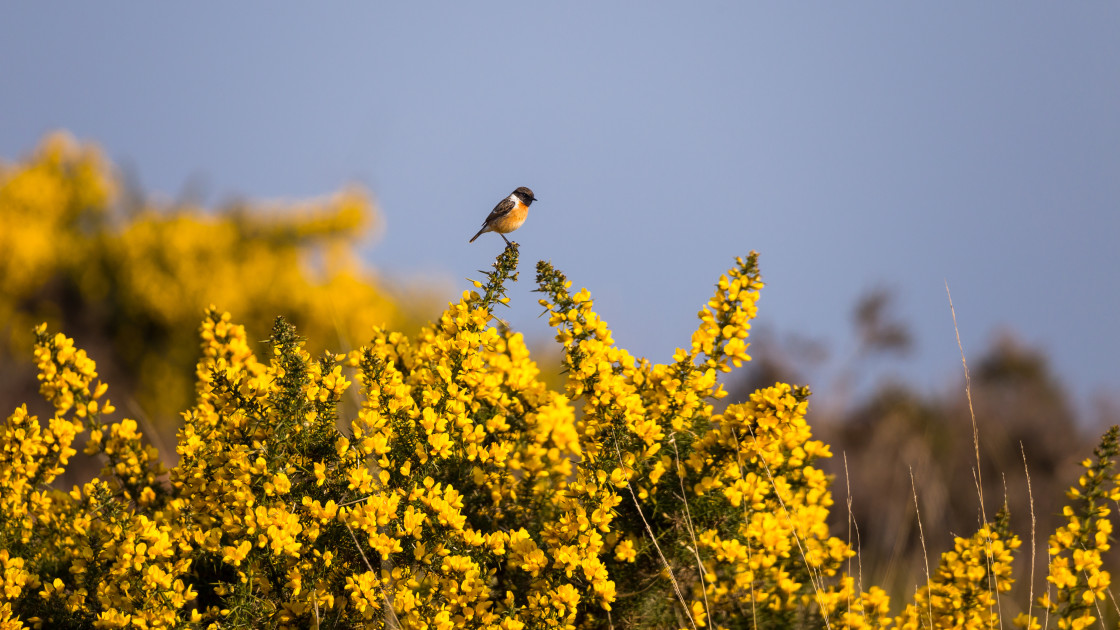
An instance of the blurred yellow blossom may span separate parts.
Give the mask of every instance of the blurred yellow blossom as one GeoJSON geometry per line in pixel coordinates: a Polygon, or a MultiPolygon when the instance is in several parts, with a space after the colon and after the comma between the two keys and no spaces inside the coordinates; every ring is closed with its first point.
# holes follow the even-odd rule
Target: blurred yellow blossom
{"type": "MultiPolygon", "coordinates": [[[[123,188],[119,175],[98,148],[60,132],[48,135],[30,157],[18,163],[0,163],[0,359],[24,360],[29,349],[25,331],[42,319],[98,341],[98,349],[112,364],[111,368],[130,377],[124,383],[147,413],[161,420],[173,419],[188,403],[193,381],[187,371],[197,357],[193,335],[199,310],[212,302],[236,313],[262,339],[275,315],[282,313],[298,324],[317,350],[362,338],[374,323],[412,330],[417,310],[432,306],[431,289],[394,295],[358,261],[354,248],[360,237],[375,228],[378,216],[368,193],[353,187],[319,199],[287,203],[239,202],[217,210],[190,205],[162,203],[123,188]]],[[[324,381],[318,396],[336,395],[347,383],[339,370],[324,381]]]]}

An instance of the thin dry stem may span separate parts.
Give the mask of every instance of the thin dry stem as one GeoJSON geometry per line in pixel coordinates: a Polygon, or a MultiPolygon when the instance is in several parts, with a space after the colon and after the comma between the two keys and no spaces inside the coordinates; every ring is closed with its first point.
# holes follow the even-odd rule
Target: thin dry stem
{"type": "MultiPolygon", "coordinates": [[[[661,550],[656,538],[643,513],[631,484],[627,481],[626,486],[630,493],[636,509],[657,552],[668,574],[676,594],[682,605],[684,612],[688,619],[694,630],[697,628],[695,621],[692,616],[689,607],[684,598],[678,583],[668,562],[661,550]]],[[[618,448],[616,434],[614,444],[620,468],[624,470],[625,466],[622,461],[620,452],[618,448]]]]}
{"type": "Polygon", "coordinates": [[[364,562],[371,573],[375,573],[371,565],[354,533],[345,519],[341,519],[350,534],[364,562]]]}
{"type": "MultiPolygon", "coordinates": [[[[742,451],[741,444],[736,432],[732,428],[731,432],[736,442],[736,454],[740,479],[745,481],[743,474],[744,464],[742,460],[742,451]]],[[[752,579],[751,588],[752,620],[753,626],[757,629],[758,625],[757,612],[757,608],[752,579]]],[[[784,510],[784,503],[779,495],[771,473],[770,472],[767,464],[760,454],[759,459],[765,467],[772,486],[775,488],[775,494],[784,510]]],[[[803,559],[805,558],[800,541],[795,530],[791,528],[791,532],[801,551],[803,559]]],[[[750,557],[751,551],[749,540],[747,537],[748,562],[751,561],[750,557]]],[[[806,560],[806,566],[812,579],[813,573],[806,560]]],[[[828,624],[828,617],[824,616],[826,627],[828,624]]],[[[814,581],[815,591],[819,592],[814,581]]],[[[752,430],[752,438],[754,437],[752,430]]],[[[787,511],[787,518],[789,518],[787,511]]]]}
{"type": "Polygon", "coordinates": [[[681,498],[685,508],[686,514],[686,524],[692,543],[692,550],[696,558],[701,584],[701,592],[702,592],[706,616],[710,623],[711,617],[711,613],[706,592],[705,570],[699,552],[699,548],[696,539],[690,513],[687,497],[687,492],[685,488],[683,471],[679,459],[679,452],[674,435],[670,440],[674,448],[675,459],[677,467],[677,474],[681,489],[682,494],[681,498]]]}
{"type": "Polygon", "coordinates": [[[980,469],[981,463],[979,449],[978,431],[971,393],[971,385],[969,371],[959,332],[954,308],[947,279],[945,283],[956,338],[961,356],[965,379],[966,396],[972,425],[974,441],[974,448],[976,460],[976,469],[977,485],[982,521],[985,525],[987,521],[982,484],[982,475],[980,469]]]}
{"type": "MultiPolygon", "coordinates": [[[[389,623],[387,625],[394,628],[399,628],[400,625],[387,594],[382,585],[381,590],[383,599],[385,603],[385,610],[389,623]]],[[[356,536],[345,519],[341,519],[351,536],[362,558],[371,574],[376,575],[356,536]]]]}
{"type": "MultiPolygon", "coordinates": [[[[1094,597],[1093,599],[1096,610],[1098,614],[1098,619],[1102,627],[1104,627],[1104,616],[1098,599],[1094,597]]],[[[1089,576],[1088,571],[1082,571],[1082,575],[1088,585],[1089,582],[1089,576]]],[[[1109,594],[1112,597],[1111,589],[1105,589],[1109,594]]],[[[1115,605],[1115,600],[1113,597],[1114,607],[1115,605]]]]}
{"type": "MultiPolygon", "coordinates": [[[[847,493],[846,498],[846,502],[848,514],[847,523],[848,528],[847,541],[850,549],[852,545],[852,523],[853,519],[852,510],[852,500],[850,490],[850,482],[847,464],[846,451],[843,452],[845,476],[846,488],[847,493]]],[[[851,593],[849,592],[846,601],[846,611],[851,615],[851,593]]],[[[850,577],[852,560],[850,556],[847,563],[848,567],[847,572],[850,577]]]]}
{"type": "MultiPolygon", "coordinates": [[[[752,627],[757,630],[758,626],[757,607],[756,596],[754,586],[754,581],[752,578],[750,585],[751,601],[752,623],[752,627]]],[[[746,546],[747,550],[748,563],[752,562],[752,548],[748,537],[746,546]]]]}
{"type": "Polygon", "coordinates": [[[1029,620],[1031,616],[1031,612],[1033,604],[1033,591],[1035,575],[1036,533],[1036,517],[1034,509],[1033,496],[1030,474],[1024,447],[1022,442],[1020,441],[1021,452],[1023,460],[1028,494],[1029,508],[1031,520],[1031,533],[1030,547],[1031,551],[1030,560],[1030,575],[1027,616],[1029,620]]]}
{"type": "MultiPolygon", "coordinates": [[[[754,581],[753,578],[750,582],[751,601],[752,621],[753,627],[757,630],[758,626],[757,608],[755,592],[753,587],[754,581]]],[[[731,431],[736,441],[736,455],[740,480],[743,479],[743,471],[744,465],[742,460],[740,444],[734,430],[731,431]]],[[[748,565],[752,567],[752,550],[749,537],[745,537],[748,560],[748,565]]],[[[745,521],[749,524],[749,517],[750,513],[747,502],[743,502],[745,521]]]]}
{"type": "MultiPolygon", "coordinates": [[[[1046,588],[1046,598],[1048,602],[1052,602],[1051,593],[1052,583],[1050,579],[1051,573],[1051,565],[1053,561],[1053,556],[1050,550],[1050,546],[1047,544],[1047,579],[1045,580],[1046,588]]],[[[1048,628],[1050,609],[1049,604],[1046,608],[1045,618],[1043,628],[1048,628]]]]}
{"type": "MultiPolygon", "coordinates": [[[[995,556],[991,542],[991,530],[989,529],[986,538],[986,561],[988,568],[990,579],[990,584],[995,586],[992,595],[995,602],[996,613],[1000,628],[1002,629],[1003,625],[1002,605],[1001,604],[999,586],[999,577],[992,570],[992,565],[995,556]]],[[[1007,492],[1006,475],[1003,475],[1004,497],[1004,506],[1007,506],[1007,492]]],[[[987,522],[983,525],[987,528],[987,522]]]]}
{"type": "Polygon", "coordinates": [[[916,519],[918,524],[920,540],[922,546],[927,582],[927,595],[928,615],[930,627],[933,627],[933,618],[932,599],[928,592],[932,578],[930,572],[928,554],[924,537],[924,533],[920,517],[920,511],[917,492],[912,467],[910,467],[910,475],[913,495],[916,513],[916,519]]]}
{"type": "MultiPolygon", "coordinates": [[[[1109,597],[1113,604],[1115,610],[1120,614],[1120,607],[1114,594],[1111,589],[1106,589],[1106,591],[1109,595],[1109,597]]],[[[1102,614],[1101,618],[1103,626],[1103,613],[1102,614]]],[[[1100,613],[1100,609],[1098,604],[1098,613],[1100,613]]]]}
{"type": "MultiPolygon", "coordinates": [[[[956,339],[961,356],[965,380],[965,390],[973,432],[976,466],[974,470],[974,477],[980,506],[981,520],[981,525],[986,527],[988,523],[984,497],[980,455],[978,427],[971,392],[971,381],[966,357],[961,340],[954,307],[949,286],[946,279],[945,285],[951,313],[956,339]]],[[[988,552],[987,557],[988,568],[996,590],[994,596],[997,611],[1001,611],[1001,607],[998,589],[998,580],[991,571],[991,539],[989,535],[986,542],[988,552]]],[[[998,614],[1000,624],[1002,628],[1002,614],[998,614]]]]}
{"type": "MultiPolygon", "coordinates": [[[[992,549],[990,531],[989,534],[985,539],[985,548],[986,552],[985,559],[986,566],[988,570],[988,578],[990,593],[992,588],[991,584],[995,583],[995,591],[992,598],[996,601],[997,608],[999,607],[998,586],[998,579],[994,574],[992,570],[992,564],[994,555],[992,549]]],[[[978,493],[982,496],[981,483],[978,468],[973,468],[973,473],[974,483],[977,488],[978,493]]],[[[985,520],[981,520],[980,527],[987,527],[989,523],[985,520]]],[[[981,497],[981,516],[983,519],[983,506],[981,497]]],[[[1004,495],[1006,505],[1006,481],[1005,484],[1004,495]]],[[[1002,618],[1000,618],[1000,623],[1002,628],[1002,618]]],[[[992,608],[989,608],[990,613],[992,608]]]]}
{"type": "MultiPolygon", "coordinates": [[[[853,527],[855,532],[855,544],[858,576],[857,579],[858,590],[861,595],[864,592],[862,582],[862,558],[861,543],[858,525],[852,509],[853,501],[850,489],[850,478],[846,453],[845,451],[843,454],[847,498],[846,502],[848,514],[848,526],[849,530],[848,539],[849,546],[851,546],[851,538],[853,527]]],[[[849,558],[849,575],[851,575],[851,558],[849,558]]]]}
{"type": "MultiPolygon", "coordinates": [[[[843,478],[844,488],[848,493],[848,547],[851,547],[851,536],[852,528],[856,529],[856,569],[857,573],[856,584],[860,596],[864,595],[864,550],[862,550],[859,538],[859,525],[856,521],[856,515],[851,510],[851,477],[848,473],[848,451],[843,453],[843,478]]],[[[848,557],[848,575],[851,576],[851,558],[848,557]]],[[[851,613],[851,595],[848,594],[848,612],[851,613]]]]}

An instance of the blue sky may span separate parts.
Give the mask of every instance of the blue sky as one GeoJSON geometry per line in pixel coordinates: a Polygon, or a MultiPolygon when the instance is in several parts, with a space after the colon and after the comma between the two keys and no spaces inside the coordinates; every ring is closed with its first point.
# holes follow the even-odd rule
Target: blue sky
{"type": "Polygon", "coordinates": [[[149,191],[175,197],[188,188],[212,205],[236,197],[276,199],[320,196],[357,181],[378,198],[386,225],[367,251],[370,264],[402,284],[439,279],[452,297],[493,260],[503,242],[494,234],[466,243],[488,211],[517,185],[531,186],[540,200],[516,238],[522,247],[522,279],[507,318],[532,339],[548,335],[530,286],[536,259],[549,259],[592,294],[620,345],[662,362],[687,339],[717,277],[739,254],[759,250],[766,282],[758,320],[775,331],[823,339],[838,358],[852,351],[850,312],[855,299],[872,286],[892,287],[919,343],[912,361],[888,366],[925,389],[948,387],[959,377],[960,363],[943,284],[950,283],[965,349],[974,359],[1000,330],[1010,330],[1053,357],[1056,369],[1084,401],[1097,392],[1120,396],[1120,337],[1114,329],[1120,307],[1120,3],[588,3],[323,3],[200,3],[186,5],[6,3],[0,9],[0,156],[24,156],[47,130],[63,128],[99,144],[149,191]]]}

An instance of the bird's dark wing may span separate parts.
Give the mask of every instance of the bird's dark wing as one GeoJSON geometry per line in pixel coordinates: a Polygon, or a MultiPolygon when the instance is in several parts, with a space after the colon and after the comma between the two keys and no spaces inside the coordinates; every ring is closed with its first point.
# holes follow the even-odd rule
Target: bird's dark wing
{"type": "Polygon", "coordinates": [[[483,223],[484,226],[491,221],[499,218],[507,214],[513,210],[516,204],[511,198],[507,197],[497,204],[483,223]]]}

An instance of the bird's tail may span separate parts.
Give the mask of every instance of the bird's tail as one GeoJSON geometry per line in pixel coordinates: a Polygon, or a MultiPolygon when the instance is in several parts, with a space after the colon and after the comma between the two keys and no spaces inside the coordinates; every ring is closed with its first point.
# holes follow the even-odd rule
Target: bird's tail
{"type": "Polygon", "coordinates": [[[482,226],[484,227],[470,239],[469,243],[473,243],[479,236],[488,231],[488,230],[487,226],[482,226]]]}

